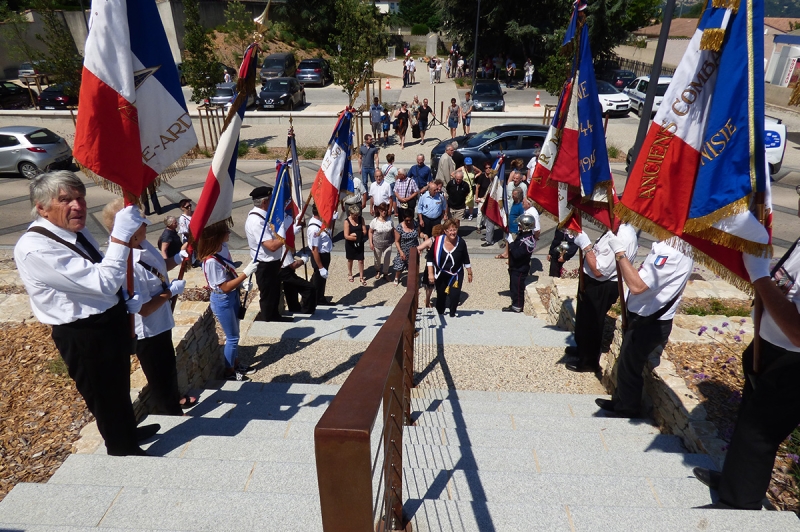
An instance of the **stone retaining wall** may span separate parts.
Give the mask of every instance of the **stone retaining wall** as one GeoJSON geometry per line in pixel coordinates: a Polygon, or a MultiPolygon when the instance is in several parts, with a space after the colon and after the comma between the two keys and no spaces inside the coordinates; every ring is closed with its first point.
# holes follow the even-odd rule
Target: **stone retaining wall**
{"type": "MultiPolygon", "coordinates": [[[[216,331],[216,321],[208,302],[192,302],[185,301],[177,303],[174,313],[175,325],[172,331],[173,345],[175,346],[179,389],[182,395],[193,389],[203,388],[207,381],[222,378],[224,366],[219,337],[216,331]]],[[[150,403],[146,379],[140,367],[131,377],[132,393],[139,392],[134,402],[134,409],[138,420],[150,413],[155,413],[150,403]]]]}

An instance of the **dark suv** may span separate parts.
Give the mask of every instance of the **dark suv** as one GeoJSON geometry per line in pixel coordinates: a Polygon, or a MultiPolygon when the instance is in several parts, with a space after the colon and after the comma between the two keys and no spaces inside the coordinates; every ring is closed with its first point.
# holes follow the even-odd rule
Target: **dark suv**
{"type": "Polygon", "coordinates": [[[290,52],[288,53],[279,53],[271,54],[264,59],[261,70],[260,75],[262,82],[268,79],[282,77],[293,77],[296,72],[296,62],[293,54],[290,52]]]}
{"type": "Polygon", "coordinates": [[[295,77],[301,82],[305,84],[315,83],[323,86],[329,81],[333,81],[333,74],[327,61],[322,58],[303,59],[298,65],[295,77]]]}
{"type": "Polygon", "coordinates": [[[474,107],[474,111],[504,111],[505,102],[503,96],[507,93],[503,91],[499,82],[495,80],[476,80],[474,87],[472,89],[472,99],[474,107]]]}
{"type": "MultiPolygon", "coordinates": [[[[539,154],[549,126],[530,124],[505,124],[492,127],[475,134],[458,137],[441,142],[431,150],[431,169],[435,173],[438,168],[439,161],[445,150],[446,145],[454,141],[459,144],[453,156],[456,167],[462,166],[465,157],[472,157],[473,165],[483,170],[484,165],[487,161],[494,162],[501,152],[507,156],[507,162],[520,157],[527,166],[531,158],[539,154]]],[[[510,173],[510,166],[506,164],[506,175],[510,173]]]]}

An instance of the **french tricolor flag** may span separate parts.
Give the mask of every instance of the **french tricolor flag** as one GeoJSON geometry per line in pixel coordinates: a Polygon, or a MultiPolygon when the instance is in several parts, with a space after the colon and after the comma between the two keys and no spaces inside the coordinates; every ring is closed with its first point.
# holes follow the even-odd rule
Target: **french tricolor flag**
{"type": "Polygon", "coordinates": [[[502,153],[495,162],[493,168],[494,176],[488,192],[483,203],[482,212],[492,223],[506,231],[508,230],[508,212],[509,208],[506,202],[505,158],[502,153]]]}
{"type": "MultiPolygon", "coordinates": [[[[217,223],[228,222],[231,217],[236,169],[238,153],[239,136],[246,108],[246,98],[238,98],[238,92],[234,98],[234,102],[239,101],[238,108],[232,109],[226,119],[227,125],[221,135],[198,203],[190,223],[190,233],[195,241],[199,238],[204,228],[217,223]]],[[[249,46],[245,52],[237,84],[237,91],[246,90],[247,80],[254,78],[257,59],[258,47],[254,44],[249,46]]]]}
{"type": "Polygon", "coordinates": [[[85,168],[137,196],[154,180],[198,143],[181,89],[177,70],[154,0],[94,0],[92,4],[89,33],[86,44],[75,140],[74,156],[85,168]]]}
{"type": "MultiPolygon", "coordinates": [[[[320,218],[323,222],[323,229],[331,224],[333,216],[336,212],[344,178],[349,179],[348,171],[349,167],[351,140],[351,128],[352,112],[348,107],[340,116],[331,138],[324,158],[311,189],[311,195],[319,213],[320,218]]],[[[352,185],[344,187],[352,189],[352,185]]]]}

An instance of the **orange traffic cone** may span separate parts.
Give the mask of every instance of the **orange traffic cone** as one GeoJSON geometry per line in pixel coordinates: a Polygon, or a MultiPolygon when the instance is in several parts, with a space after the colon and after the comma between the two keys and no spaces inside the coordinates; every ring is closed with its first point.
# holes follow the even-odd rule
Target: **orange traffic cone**
{"type": "Polygon", "coordinates": [[[387,78],[385,86],[386,91],[391,89],[390,84],[390,82],[388,78],[387,78]]]}
{"type": "Polygon", "coordinates": [[[537,92],[536,99],[535,97],[534,107],[541,107],[540,100],[540,92],[537,92]]]}

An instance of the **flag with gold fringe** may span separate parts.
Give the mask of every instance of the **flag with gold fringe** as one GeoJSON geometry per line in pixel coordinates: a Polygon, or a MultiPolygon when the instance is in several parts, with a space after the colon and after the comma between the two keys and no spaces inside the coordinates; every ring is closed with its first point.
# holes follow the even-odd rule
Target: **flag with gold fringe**
{"type": "Polygon", "coordinates": [[[617,212],[622,218],[663,240],[676,235],[693,248],[694,257],[742,289],[748,289],[749,281],[741,260],[741,252],[759,255],[771,255],[770,230],[762,224],[769,215],[769,195],[764,143],[763,6],[762,0],[708,0],[704,13],[655,116],[634,165],[617,212]]]}

